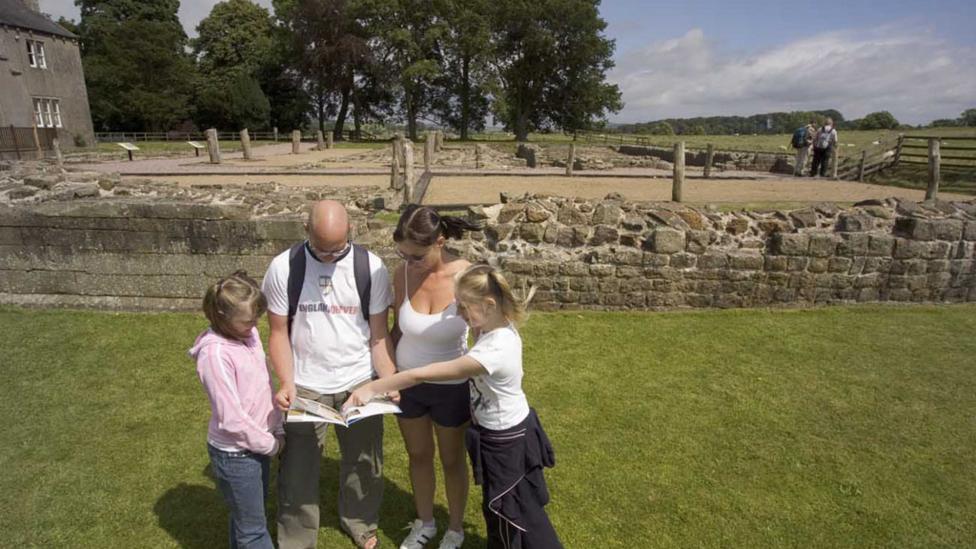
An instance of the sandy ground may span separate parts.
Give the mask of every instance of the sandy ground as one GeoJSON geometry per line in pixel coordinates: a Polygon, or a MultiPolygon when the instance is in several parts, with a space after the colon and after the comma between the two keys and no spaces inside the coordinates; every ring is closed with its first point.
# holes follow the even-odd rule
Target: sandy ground
{"type": "MultiPolygon", "coordinates": [[[[527,178],[499,176],[482,177],[434,176],[424,201],[428,204],[449,204],[498,203],[500,191],[521,194],[526,192],[600,199],[612,192],[618,192],[628,199],[644,201],[670,201],[672,184],[670,179],[596,178],[536,177],[527,178]]],[[[751,203],[818,202],[822,201],[851,202],[872,198],[899,197],[915,200],[924,200],[924,191],[852,182],[801,178],[757,180],[686,180],[683,191],[683,201],[694,203],[751,203]]],[[[947,200],[970,200],[971,196],[941,193],[940,198],[947,200]]]]}
{"type": "Polygon", "coordinates": [[[226,186],[241,185],[248,183],[257,183],[274,182],[286,186],[358,187],[363,186],[385,187],[389,185],[389,177],[369,175],[358,176],[311,175],[243,174],[241,175],[195,175],[139,177],[133,179],[169,182],[176,182],[182,186],[199,185],[222,185],[226,186]]]}
{"type": "Polygon", "coordinates": [[[254,160],[246,161],[241,158],[237,158],[226,161],[221,165],[234,166],[239,166],[251,168],[274,168],[295,167],[313,163],[326,162],[329,167],[348,167],[358,166],[357,164],[343,163],[342,159],[348,157],[354,157],[368,151],[368,149],[333,149],[320,151],[316,150],[303,150],[298,154],[290,154],[290,148],[287,153],[263,156],[254,155],[254,160]]]}

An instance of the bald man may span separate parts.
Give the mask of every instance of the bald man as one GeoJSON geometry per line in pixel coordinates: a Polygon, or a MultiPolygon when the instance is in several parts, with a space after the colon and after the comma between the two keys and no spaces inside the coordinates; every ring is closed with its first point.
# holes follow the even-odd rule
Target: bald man
{"type": "MultiPolygon", "coordinates": [[[[370,281],[368,314],[364,316],[355,274],[356,253],[349,238],[350,226],[347,211],[336,201],[323,201],[313,204],[305,226],[307,241],[273,258],[262,284],[267,299],[270,328],[269,349],[271,362],[280,384],[274,400],[285,411],[297,396],[315,400],[338,410],[353,389],[375,377],[384,377],[395,372],[389,345],[387,318],[391,295],[388,273],[379,257],[367,252],[370,281]],[[304,253],[304,278],[293,318],[289,319],[289,276],[292,265],[300,265],[304,253]]],[[[327,423],[288,423],[278,477],[278,542],[281,549],[316,548],[319,523],[319,470],[327,423]]],[[[382,490],[382,415],[360,420],[349,427],[335,427],[341,453],[339,503],[340,523],[358,547],[374,548],[382,490]]]]}

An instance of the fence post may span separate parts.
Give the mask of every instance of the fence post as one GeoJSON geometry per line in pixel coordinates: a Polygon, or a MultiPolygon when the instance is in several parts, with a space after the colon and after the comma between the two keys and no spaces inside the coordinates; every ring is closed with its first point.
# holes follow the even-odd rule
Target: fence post
{"type": "Polygon", "coordinates": [[[217,130],[213,128],[206,130],[208,151],[210,158],[210,163],[215,164],[221,164],[221,155],[219,146],[219,142],[217,130]]]}
{"type": "Polygon", "coordinates": [[[576,147],[575,143],[570,143],[569,148],[567,161],[566,168],[566,176],[571,177],[573,174],[574,165],[575,161],[576,147]]]}
{"type": "Polygon", "coordinates": [[[941,159],[940,148],[940,139],[929,139],[929,156],[928,160],[929,176],[929,180],[925,198],[927,200],[936,200],[940,181],[940,163],[941,159]]]}
{"type": "Polygon", "coordinates": [[[435,139],[432,131],[428,130],[425,134],[424,149],[424,171],[428,173],[431,169],[433,155],[434,141],[435,139]]]}
{"type": "Polygon", "coordinates": [[[894,158],[891,166],[897,166],[900,159],[904,138],[904,134],[899,134],[896,147],[894,158]]]}
{"type": "Polygon", "coordinates": [[[391,143],[391,150],[392,154],[391,165],[391,175],[390,188],[396,190],[400,188],[399,172],[400,170],[400,155],[401,157],[400,147],[401,137],[398,135],[394,137],[391,143]]]}
{"type": "Polygon", "coordinates": [[[39,160],[44,158],[43,149],[40,140],[36,123],[33,126],[33,136],[34,142],[38,155],[39,160]]]}
{"type": "Polygon", "coordinates": [[[706,155],[704,170],[703,174],[705,178],[709,178],[711,174],[711,169],[713,161],[714,153],[714,145],[710,143],[707,144],[706,155]]]}
{"type": "Polygon", "coordinates": [[[685,143],[682,141],[674,144],[672,201],[677,202],[682,202],[682,194],[685,172],[685,143]]]}
{"type": "Polygon", "coordinates": [[[279,137],[278,127],[276,126],[274,127],[273,128],[273,140],[278,143],[279,137]]]}
{"type": "Polygon", "coordinates": [[[301,132],[300,130],[293,130],[292,135],[292,154],[299,154],[300,150],[301,132]]]}
{"type": "Polygon", "coordinates": [[[864,179],[866,159],[867,155],[867,150],[862,150],[858,173],[858,181],[863,183],[864,179]]]}
{"type": "Polygon", "coordinates": [[[404,139],[403,144],[404,168],[404,204],[410,203],[412,199],[414,177],[414,154],[413,143],[408,139],[404,139]]]}
{"type": "Polygon", "coordinates": [[[250,138],[249,134],[249,130],[246,128],[240,131],[240,138],[242,146],[243,156],[244,160],[250,160],[252,159],[250,138]]]}

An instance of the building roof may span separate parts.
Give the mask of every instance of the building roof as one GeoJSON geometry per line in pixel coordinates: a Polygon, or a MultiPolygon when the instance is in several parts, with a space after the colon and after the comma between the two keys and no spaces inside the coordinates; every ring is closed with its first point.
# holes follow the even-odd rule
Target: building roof
{"type": "Polygon", "coordinates": [[[20,0],[0,0],[0,24],[6,25],[69,38],[77,39],[78,37],[54,22],[46,16],[29,8],[20,0]]]}

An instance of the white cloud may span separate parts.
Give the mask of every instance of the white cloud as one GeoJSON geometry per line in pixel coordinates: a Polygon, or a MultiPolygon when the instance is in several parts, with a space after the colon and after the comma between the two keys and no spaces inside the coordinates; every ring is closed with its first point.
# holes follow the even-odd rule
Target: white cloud
{"type": "Polygon", "coordinates": [[[621,54],[609,79],[621,87],[625,108],[615,118],[619,121],[634,122],[673,117],[724,115],[745,115],[775,111],[812,110],[836,108],[848,118],[857,118],[874,111],[888,110],[904,123],[926,123],[937,118],[956,118],[964,109],[976,107],[976,49],[949,44],[924,31],[901,26],[886,26],[873,30],[830,32],[801,39],[773,49],[745,55],[722,55],[700,29],[692,29],[680,38],[657,42],[621,54]]]}

